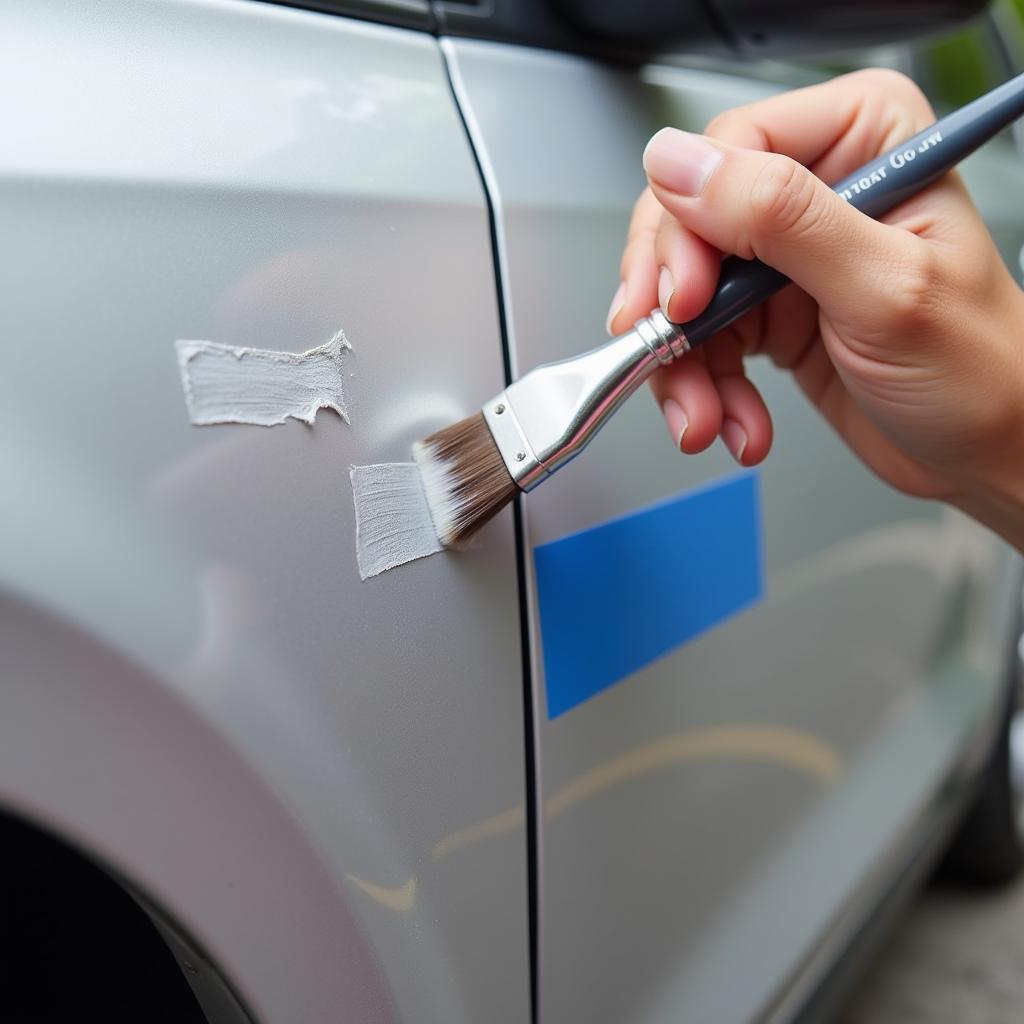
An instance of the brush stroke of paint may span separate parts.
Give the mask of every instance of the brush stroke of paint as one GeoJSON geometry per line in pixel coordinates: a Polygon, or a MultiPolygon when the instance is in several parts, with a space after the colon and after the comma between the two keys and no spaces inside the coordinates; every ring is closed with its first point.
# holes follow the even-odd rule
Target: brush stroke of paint
{"type": "Polygon", "coordinates": [[[557,717],[760,600],[763,595],[760,517],[756,474],[746,473],[719,481],[546,544],[534,549],[548,718],[557,717]]]}
{"type": "Polygon", "coordinates": [[[355,507],[357,562],[361,579],[365,580],[397,566],[442,551],[433,522],[422,483],[419,465],[415,463],[391,463],[351,467],[350,473],[355,507]]]}
{"type": "Polygon", "coordinates": [[[186,402],[191,422],[196,426],[229,423],[274,426],[293,418],[312,425],[319,409],[332,409],[347,423],[349,419],[343,384],[342,356],[351,346],[341,330],[325,344],[302,353],[257,349],[199,340],[180,340],[175,343],[186,402]]]}

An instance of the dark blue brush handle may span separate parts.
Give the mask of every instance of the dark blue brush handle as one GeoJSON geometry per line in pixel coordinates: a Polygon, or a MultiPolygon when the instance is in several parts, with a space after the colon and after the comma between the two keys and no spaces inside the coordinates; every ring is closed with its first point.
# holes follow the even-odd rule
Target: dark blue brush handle
{"type": "MultiPolygon", "coordinates": [[[[1024,78],[1022,74],[948,115],[886,153],[875,158],[832,187],[862,213],[876,218],[931,184],[1009,124],[1024,114],[1024,78]]],[[[731,256],[723,260],[717,290],[704,312],[681,327],[692,347],[698,345],[790,283],[786,276],[759,261],[731,256]]]]}

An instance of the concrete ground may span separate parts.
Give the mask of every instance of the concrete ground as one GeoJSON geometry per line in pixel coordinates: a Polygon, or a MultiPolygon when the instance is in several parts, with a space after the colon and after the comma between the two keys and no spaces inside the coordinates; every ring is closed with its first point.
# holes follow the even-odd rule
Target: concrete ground
{"type": "Polygon", "coordinates": [[[939,888],[927,889],[880,952],[875,964],[861,984],[850,1008],[840,1018],[840,1024],[1021,1024],[1024,1020],[1024,881],[1009,889],[993,893],[978,893],[939,888]]]}

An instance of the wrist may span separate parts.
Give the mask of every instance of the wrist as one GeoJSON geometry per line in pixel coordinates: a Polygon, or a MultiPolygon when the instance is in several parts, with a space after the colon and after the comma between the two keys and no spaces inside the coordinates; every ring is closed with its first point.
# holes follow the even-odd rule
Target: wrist
{"type": "Polygon", "coordinates": [[[998,365],[1001,370],[989,380],[988,403],[989,429],[985,431],[986,440],[974,449],[976,453],[949,502],[990,528],[1024,554],[1024,293],[1007,274],[1001,301],[992,303],[992,308],[999,311],[993,323],[989,323],[990,339],[1001,339],[1003,345],[996,345],[990,368],[998,365]]]}
{"type": "Polygon", "coordinates": [[[958,488],[950,502],[997,533],[1020,552],[1024,554],[1024,367],[1021,367],[1019,383],[1014,389],[1016,396],[1012,409],[1004,419],[999,435],[989,445],[990,457],[976,464],[967,482],[958,488]]]}
{"type": "Polygon", "coordinates": [[[951,502],[955,506],[999,535],[1024,555],[1024,486],[1013,487],[1008,480],[1004,486],[975,490],[951,502]]]}

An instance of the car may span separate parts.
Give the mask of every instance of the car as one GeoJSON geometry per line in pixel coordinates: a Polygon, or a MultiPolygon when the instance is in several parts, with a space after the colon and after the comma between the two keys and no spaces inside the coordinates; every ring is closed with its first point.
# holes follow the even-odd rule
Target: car
{"type": "MultiPolygon", "coordinates": [[[[918,37],[978,13],[979,4],[851,5],[830,22],[816,5],[681,4],[661,22],[655,4],[425,0],[107,0],[54,0],[0,7],[3,338],[0,773],[5,890],[3,991],[13,1019],[249,1022],[737,1022],[829,1019],[885,926],[938,866],[989,883],[1013,877],[1022,860],[1014,750],[1021,622],[1021,560],[963,514],[889,491],[839,443],[778,370],[757,363],[751,373],[776,416],[776,447],[762,469],[739,473],[723,448],[681,459],[645,396],[630,401],[574,464],[489,522],[473,545],[361,579],[349,467],[408,460],[412,442],[471,413],[529,367],[599,343],[648,136],[666,123],[699,131],[716,112],[865,61],[910,71],[943,106],[953,49],[918,37]],[[191,423],[175,341],[298,354],[335,342],[344,404],[272,426],[191,423]],[[823,63],[818,51],[867,48],[823,63]]],[[[1024,164],[1009,132],[965,163],[964,175],[1007,261],[1016,266],[1024,239],[1024,164]]],[[[1008,6],[971,24],[978,91],[1009,75],[1016,60],[1008,6]]]]}

